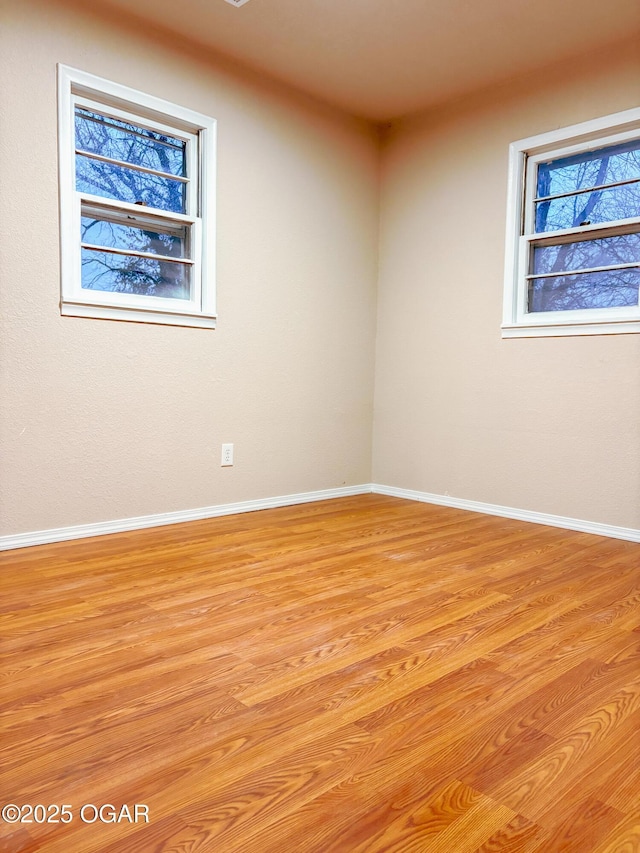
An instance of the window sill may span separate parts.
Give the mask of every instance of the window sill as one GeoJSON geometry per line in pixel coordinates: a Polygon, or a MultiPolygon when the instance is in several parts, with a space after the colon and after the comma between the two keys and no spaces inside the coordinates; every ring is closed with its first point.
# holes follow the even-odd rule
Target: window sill
{"type": "Polygon", "coordinates": [[[626,321],[615,321],[584,323],[549,324],[541,320],[539,323],[517,324],[502,324],[502,338],[531,337],[557,337],[595,335],[640,333],[640,320],[626,321]]]}
{"type": "Polygon", "coordinates": [[[68,316],[145,323],[211,329],[216,328],[216,316],[199,314],[195,315],[148,310],[76,303],[67,301],[61,303],[61,315],[68,316]]]}

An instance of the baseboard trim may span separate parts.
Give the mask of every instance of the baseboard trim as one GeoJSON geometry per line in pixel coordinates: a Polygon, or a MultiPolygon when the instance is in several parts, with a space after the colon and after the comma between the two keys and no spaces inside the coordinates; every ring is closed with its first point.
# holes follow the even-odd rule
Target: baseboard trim
{"type": "Polygon", "coordinates": [[[593,522],[578,519],[469,500],[388,486],[372,484],[371,489],[373,493],[395,497],[508,518],[613,538],[640,543],[640,530],[593,522]]]}
{"type": "Polygon", "coordinates": [[[634,542],[640,543],[640,530],[598,523],[567,517],[543,513],[378,484],[363,484],[357,485],[211,506],[194,509],[37,531],[0,537],[0,551],[9,550],[70,540],[168,525],[229,515],[371,493],[384,495],[508,518],[634,542]]]}
{"type": "Polygon", "coordinates": [[[217,505],[189,510],[177,511],[60,528],[50,529],[0,537],[0,551],[15,549],[75,539],[85,538],[204,519],[318,501],[371,493],[372,489],[370,484],[359,485],[232,503],[217,505]]]}

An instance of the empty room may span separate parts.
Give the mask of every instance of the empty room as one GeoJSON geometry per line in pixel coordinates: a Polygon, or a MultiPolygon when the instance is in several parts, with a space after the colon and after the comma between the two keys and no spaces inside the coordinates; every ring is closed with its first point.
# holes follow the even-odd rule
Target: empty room
{"type": "Polygon", "coordinates": [[[640,853],[640,6],[636,0],[486,0],[92,0],[0,0],[0,853],[591,853],[640,853]]]}

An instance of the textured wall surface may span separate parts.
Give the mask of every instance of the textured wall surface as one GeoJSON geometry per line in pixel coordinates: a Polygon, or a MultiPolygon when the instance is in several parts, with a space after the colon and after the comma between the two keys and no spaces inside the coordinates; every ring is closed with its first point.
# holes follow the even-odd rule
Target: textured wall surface
{"type": "Polygon", "coordinates": [[[372,128],[219,62],[200,57],[192,48],[128,20],[98,18],[76,6],[15,0],[1,5],[0,74],[2,225],[0,232],[0,345],[1,533],[10,534],[355,484],[370,480],[378,216],[377,135],[372,128]],[[217,331],[60,317],[56,101],[56,62],[65,63],[218,118],[218,327],[217,331]],[[235,442],[235,467],[220,468],[220,442],[235,442]]]}
{"type": "Polygon", "coordinates": [[[0,250],[0,536],[370,482],[630,527],[640,527],[640,335],[506,340],[500,338],[508,144],[513,140],[640,104],[640,59],[635,43],[522,79],[389,127],[379,141],[378,131],[130,19],[98,17],[74,1],[0,0],[0,186],[3,190],[0,250]],[[60,317],[56,102],[56,65],[59,61],[214,116],[219,122],[218,203],[218,327],[217,331],[60,317]],[[235,442],[236,464],[230,469],[219,466],[221,442],[235,442]]]}
{"type": "Polygon", "coordinates": [[[510,141],[640,105],[640,53],[635,42],[477,95],[389,128],[383,151],[378,334],[374,431],[374,481],[405,488],[623,526],[640,528],[640,335],[601,336],[502,340],[500,332],[502,305],[508,145],[510,141]]]}

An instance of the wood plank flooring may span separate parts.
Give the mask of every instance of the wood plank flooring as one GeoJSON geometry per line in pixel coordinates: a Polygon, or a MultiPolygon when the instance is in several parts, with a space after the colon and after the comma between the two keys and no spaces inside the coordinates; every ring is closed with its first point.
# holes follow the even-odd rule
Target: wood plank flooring
{"type": "Polygon", "coordinates": [[[1,733],[0,805],[68,805],[63,823],[53,810],[20,813],[32,822],[0,822],[0,853],[424,853],[638,853],[640,849],[640,545],[380,496],[356,497],[0,553],[1,733]]]}

